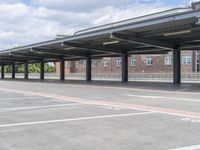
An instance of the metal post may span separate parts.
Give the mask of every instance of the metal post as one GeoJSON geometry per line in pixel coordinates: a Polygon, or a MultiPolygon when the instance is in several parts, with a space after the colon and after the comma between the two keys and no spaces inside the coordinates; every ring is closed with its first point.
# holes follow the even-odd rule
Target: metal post
{"type": "Polygon", "coordinates": [[[40,63],[40,79],[43,80],[44,80],[44,62],[42,60],[40,63]]]}
{"type": "Polygon", "coordinates": [[[128,83],[128,55],[129,54],[126,53],[122,54],[122,82],[126,83],[127,81],[128,83]]]}
{"type": "Polygon", "coordinates": [[[86,60],[86,81],[91,81],[92,75],[91,62],[91,57],[87,57],[86,60]]]}
{"type": "Polygon", "coordinates": [[[65,63],[64,59],[61,59],[60,62],[60,80],[63,81],[65,80],[65,63]]]}
{"type": "Polygon", "coordinates": [[[28,79],[29,70],[29,66],[28,62],[25,62],[24,65],[24,79],[28,79]]]}
{"type": "Polygon", "coordinates": [[[15,63],[13,63],[12,66],[12,79],[15,79],[15,63]]]}
{"type": "Polygon", "coordinates": [[[180,84],[181,82],[181,52],[179,48],[177,47],[176,47],[173,52],[173,83],[176,84],[180,84]]]}
{"type": "Polygon", "coordinates": [[[1,79],[4,79],[4,64],[1,64],[1,79]]]}

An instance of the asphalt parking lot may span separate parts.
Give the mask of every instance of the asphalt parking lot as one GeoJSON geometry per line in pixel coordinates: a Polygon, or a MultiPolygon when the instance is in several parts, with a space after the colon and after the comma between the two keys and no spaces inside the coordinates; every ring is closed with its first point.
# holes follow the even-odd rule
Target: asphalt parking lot
{"type": "Polygon", "coordinates": [[[65,83],[67,84],[53,83],[25,82],[19,81],[0,81],[0,150],[70,150],[196,150],[200,149],[200,92],[199,94],[200,85],[193,86],[187,85],[180,87],[175,87],[171,85],[162,86],[148,85],[138,87],[134,86],[117,85],[77,84],[65,83]]]}

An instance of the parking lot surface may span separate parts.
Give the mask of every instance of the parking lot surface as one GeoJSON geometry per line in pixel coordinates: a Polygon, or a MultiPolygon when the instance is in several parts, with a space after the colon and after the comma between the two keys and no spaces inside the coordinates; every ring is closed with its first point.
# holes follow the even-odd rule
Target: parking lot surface
{"type": "Polygon", "coordinates": [[[144,84],[137,85],[103,84],[92,84],[52,83],[48,83],[16,81],[0,81],[0,150],[87,150],[196,150],[200,149],[200,100],[199,85],[185,85],[177,87],[164,83],[165,87],[160,84],[156,85],[144,84]]]}

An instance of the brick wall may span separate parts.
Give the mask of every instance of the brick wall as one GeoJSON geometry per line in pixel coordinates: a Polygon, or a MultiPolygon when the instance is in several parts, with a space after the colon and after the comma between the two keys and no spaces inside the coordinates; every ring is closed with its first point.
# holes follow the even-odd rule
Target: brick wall
{"type": "MultiPolygon", "coordinates": [[[[173,54],[168,54],[166,55],[135,55],[136,59],[136,64],[135,66],[131,66],[131,57],[129,57],[129,73],[172,73],[173,69],[173,61],[171,65],[166,65],[164,64],[165,56],[168,56],[173,54]],[[146,58],[147,56],[151,56],[153,59],[153,64],[151,65],[146,65],[146,58]]],[[[120,59],[118,58],[104,58],[102,59],[98,59],[92,60],[92,71],[94,73],[120,73],[121,71],[121,67],[118,67],[117,64],[117,59],[120,59]],[[106,67],[105,68],[104,64],[106,60],[108,62],[108,66],[106,67]],[[94,61],[96,65],[93,65],[94,63],[94,61]]],[[[81,61],[77,61],[67,62],[65,64],[65,73],[84,73],[86,69],[85,68],[85,60],[79,60],[81,61]]],[[[195,66],[194,61],[191,61],[191,64],[182,64],[182,58],[184,57],[181,57],[181,69],[183,73],[189,73],[193,72],[194,64],[195,66]]],[[[192,60],[193,58],[193,51],[182,51],[181,55],[184,56],[190,56],[192,60]]],[[[60,70],[60,65],[58,62],[56,65],[56,71],[58,75],[60,70]]]]}

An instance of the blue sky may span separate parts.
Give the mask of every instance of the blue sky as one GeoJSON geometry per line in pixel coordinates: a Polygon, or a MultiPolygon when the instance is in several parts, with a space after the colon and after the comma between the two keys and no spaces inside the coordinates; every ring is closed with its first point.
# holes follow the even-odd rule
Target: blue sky
{"type": "Polygon", "coordinates": [[[63,34],[68,35],[72,34],[76,31],[81,29],[113,22],[131,18],[169,9],[182,6],[186,6],[191,0],[0,0],[0,20],[4,20],[0,22],[0,50],[10,48],[16,46],[20,46],[33,43],[47,40],[56,38],[56,34],[63,34]]]}
{"type": "MultiPolygon", "coordinates": [[[[163,0],[163,2],[164,2],[168,5],[170,5],[176,7],[176,6],[182,4],[180,5],[184,5],[190,0],[163,0]]],[[[31,4],[31,1],[29,0],[21,0],[21,2],[27,4],[31,4]]],[[[150,3],[154,1],[155,0],[141,0],[141,2],[148,2],[146,3],[150,2],[150,3]]]]}

